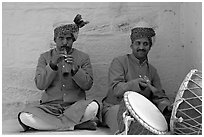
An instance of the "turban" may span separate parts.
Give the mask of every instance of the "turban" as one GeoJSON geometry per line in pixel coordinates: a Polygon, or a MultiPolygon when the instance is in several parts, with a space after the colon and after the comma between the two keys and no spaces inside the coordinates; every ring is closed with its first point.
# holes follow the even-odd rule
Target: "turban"
{"type": "Polygon", "coordinates": [[[136,39],[147,37],[149,39],[151,39],[151,42],[154,42],[155,39],[154,38],[155,34],[156,35],[154,30],[150,25],[145,22],[142,21],[138,23],[131,31],[131,33],[130,37],[133,43],[136,39]]]}
{"type": "Polygon", "coordinates": [[[56,37],[62,35],[70,35],[70,37],[72,37],[74,42],[75,40],[76,42],[77,36],[78,38],[79,28],[81,28],[85,25],[89,23],[88,21],[83,21],[81,15],[79,14],[74,18],[74,22],[73,24],[69,24],[61,25],[55,28],[54,31],[54,42],[56,38],[56,37]]]}

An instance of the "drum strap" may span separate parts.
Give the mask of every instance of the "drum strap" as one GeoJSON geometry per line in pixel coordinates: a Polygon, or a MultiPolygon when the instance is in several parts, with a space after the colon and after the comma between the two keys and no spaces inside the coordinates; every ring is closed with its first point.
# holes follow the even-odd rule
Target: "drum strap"
{"type": "Polygon", "coordinates": [[[123,118],[125,126],[125,131],[124,131],[126,136],[127,134],[128,136],[129,127],[132,121],[134,121],[134,117],[133,119],[129,114],[127,110],[123,113],[123,118]]]}

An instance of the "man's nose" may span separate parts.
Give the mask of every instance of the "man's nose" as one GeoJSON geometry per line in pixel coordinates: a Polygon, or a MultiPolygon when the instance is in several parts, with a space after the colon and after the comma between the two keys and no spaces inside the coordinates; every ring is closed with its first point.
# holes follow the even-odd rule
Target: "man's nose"
{"type": "Polygon", "coordinates": [[[63,45],[66,45],[67,44],[67,40],[65,39],[63,39],[62,42],[63,45]]]}
{"type": "Polygon", "coordinates": [[[144,47],[143,43],[141,43],[138,48],[140,49],[144,49],[144,47]]]}

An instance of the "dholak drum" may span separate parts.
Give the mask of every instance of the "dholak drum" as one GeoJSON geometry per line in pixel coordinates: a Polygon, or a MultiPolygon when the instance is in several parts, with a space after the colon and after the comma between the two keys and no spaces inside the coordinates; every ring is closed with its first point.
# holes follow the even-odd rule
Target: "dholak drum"
{"type": "Polygon", "coordinates": [[[202,73],[195,69],[193,69],[187,74],[180,87],[176,96],[172,112],[170,123],[170,129],[173,134],[189,135],[198,134],[202,134],[202,73]]]}
{"type": "Polygon", "coordinates": [[[126,91],[124,95],[124,99],[122,101],[120,105],[119,110],[117,117],[119,130],[116,134],[125,135],[143,135],[162,134],[166,134],[168,130],[167,122],[166,121],[164,117],[157,107],[146,98],[142,95],[138,93],[130,91],[126,91]]]}

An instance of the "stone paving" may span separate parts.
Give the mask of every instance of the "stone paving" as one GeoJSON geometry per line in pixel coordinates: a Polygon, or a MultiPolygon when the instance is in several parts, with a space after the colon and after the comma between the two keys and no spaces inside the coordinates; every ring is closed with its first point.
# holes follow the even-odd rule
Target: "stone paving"
{"type": "Polygon", "coordinates": [[[18,123],[17,119],[11,119],[9,120],[3,120],[2,123],[2,134],[5,135],[110,135],[111,133],[109,129],[110,128],[103,128],[101,127],[94,131],[88,130],[82,130],[66,131],[38,131],[22,132],[23,130],[22,128],[18,123]]]}

